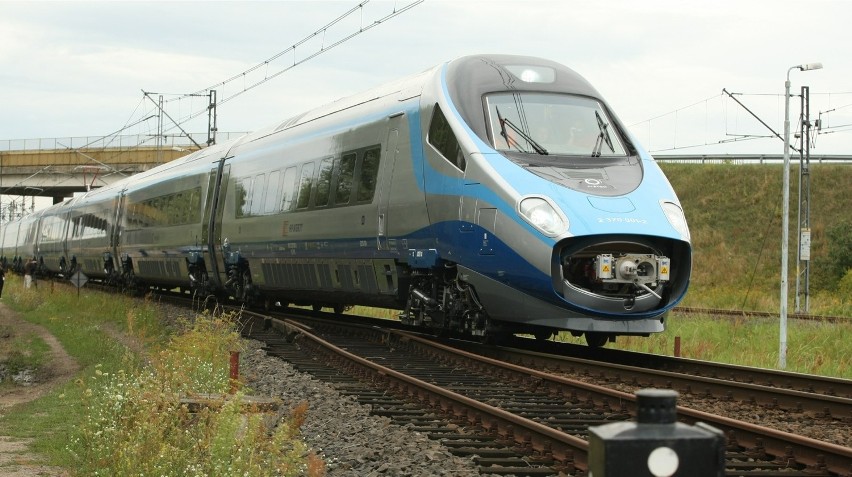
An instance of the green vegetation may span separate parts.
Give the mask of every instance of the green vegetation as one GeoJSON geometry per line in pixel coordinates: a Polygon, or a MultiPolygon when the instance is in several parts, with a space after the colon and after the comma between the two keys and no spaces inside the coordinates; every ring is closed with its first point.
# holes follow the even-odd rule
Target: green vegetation
{"type": "Polygon", "coordinates": [[[228,373],[230,351],[241,349],[234,317],[201,315],[186,318],[176,329],[165,328],[154,304],[84,290],[78,299],[76,291],[45,286],[24,290],[17,277],[7,278],[6,299],[26,320],[46,326],[83,367],[78,377],[40,399],[19,406],[0,418],[4,434],[33,438],[33,450],[46,457],[50,464],[74,470],[75,475],[123,475],[146,476],[175,475],[240,475],[244,476],[293,475],[322,475],[325,467],[316,456],[308,455],[298,433],[308,405],[301,405],[288,420],[270,431],[259,413],[245,413],[240,392],[219,408],[208,408],[193,414],[180,404],[179,397],[202,393],[224,394],[231,386],[228,373]],[[121,344],[129,335],[133,343],[145,344],[140,356],[121,344]]]}
{"type": "MultiPolygon", "coordinates": [[[[681,201],[690,226],[694,255],[692,282],[683,306],[746,310],[777,311],[780,307],[780,281],[782,169],[781,165],[738,165],[730,164],[698,165],[661,163],[681,201]]],[[[852,316],[852,294],[840,292],[841,280],[852,267],[852,223],[848,185],[852,179],[852,167],[837,165],[811,164],[811,264],[810,313],[823,315],[852,316]]],[[[790,245],[789,310],[794,311],[798,234],[797,230],[797,168],[793,168],[790,213],[790,245]]]]}
{"type": "Polygon", "coordinates": [[[303,406],[299,416],[269,432],[260,413],[246,414],[242,408],[242,396],[238,394],[224,402],[219,409],[206,407],[193,415],[178,397],[200,393],[223,395],[229,391],[228,362],[229,350],[240,350],[241,344],[232,316],[212,317],[198,316],[187,330],[173,336],[164,347],[149,357],[150,365],[143,367],[129,366],[131,371],[120,370],[115,373],[103,373],[99,369],[88,379],[78,381],[86,414],[69,447],[74,455],[75,467],[80,475],[133,475],[137,476],[190,475],[290,476],[299,474],[305,465],[302,457],[306,452],[305,445],[297,438],[307,405],[303,406]]]}
{"type": "MultiPolygon", "coordinates": [[[[722,319],[706,316],[681,315],[674,313],[668,318],[666,331],[647,337],[618,337],[616,343],[609,343],[606,347],[670,356],[674,355],[675,339],[679,336],[681,343],[681,356],[688,358],[772,369],[777,368],[779,344],[779,326],[777,318],[742,318],[722,319]]],[[[852,321],[836,323],[790,319],[788,325],[786,371],[814,374],[852,379],[852,342],[846,338],[852,331],[852,321]]],[[[557,340],[585,345],[585,339],[572,337],[567,333],[559,333],[557,340]]]]}
{"type": "MultiPolygon", "coordinates": [[[[76,359],[81,369],[80,376],[93,376],[97,365],[102,371],[115,372],[123,365],[126,348],[110,336],[116,331],[132,329],[135,336],[142,341],[152,343],[163,338],[166,331],[160,323],[156,308],[146,303],[133,302],[112,296],[82,292],[78,300],[76,293],[41,282],[37,288],[24,289],[19,277],[7,273],[3,301],[30,322],[43,326],[58,339],[68,353],[76,359]]],[[[19,437],[34,438],[33,450],[47,457],[49,462],[68,468],[71,464],[66,446],[70,438],[71,427],[80,423],[85,417],[80,389],[71,381],[41,399],[18,406],[0,419],[0,425],[6,433],[19,437]]]]}

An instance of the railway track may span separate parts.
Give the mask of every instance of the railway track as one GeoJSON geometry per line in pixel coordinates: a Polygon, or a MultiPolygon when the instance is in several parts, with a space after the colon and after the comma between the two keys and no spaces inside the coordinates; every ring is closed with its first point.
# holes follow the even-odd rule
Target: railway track
{"type": "Polygon", "coordinates": [[[584,377],[610,384],[624,384],[624,388],[637,387],[673,388],[683,395],[697,395],[787,411],[840,420],[852,426],[852,380],[749,367],[603,348],[593,349],[583,346],[527,339],[515,339],[506,347],[488,346],[470,342],[457,342],[452,345],[475,353],[537,369],[545,369],[555,373],[584,377]]]}
{"type": "MultiPolygon", "coordinates": [[[[675,307],[672,312],[688,315],[706,315],[716,317],[732,318],[755,317],[769,318],[779,316],[774,312],[736,310],[732,310],[692,307],[675,307]]],[[[805,313],[791,313],[788,318],[811,321],[836,322],[849,322],[852,318],[844,316],[816,315],[805,313]]]]}
{"type": "MultiPolygon", "coordinates": [[[[340,380],[341,393],[349,390],[373,406],[374,411],[414,421],[414,426],[441,440],[458,455],[476,455],[483,474],[552,475],[558,472],[581,476],[588,470],[586,438],[589,426],[633,418],[636,411],[635,397],[630,394],[539,370],[538,365],[514,364],[460,350],[408,333],[365,327],[352,328],[326,322],[313,322],[310,327],[295,322],[255,318],[248,336],[266,341],[269,353],[281,357],[310,372],[317,367],[322,378],[340,380]]],[[[795,475],[849,476],[852,471],[852,449],[686,408],[678,407],[679,420],[689,423],[703,421],[724,431],[728,440],[726,474],[747,476],[795,475]]]]}

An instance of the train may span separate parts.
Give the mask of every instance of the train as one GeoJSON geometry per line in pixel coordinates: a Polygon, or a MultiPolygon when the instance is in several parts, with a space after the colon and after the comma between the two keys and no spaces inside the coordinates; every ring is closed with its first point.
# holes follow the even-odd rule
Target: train
{"type": "Polygon", "coordinates": [[[398,309],[400,321],[439,333],[450,332],[481,339],[524,333],[543,340],[565,330],[597,348],[621,335],[647,336],[664,330],[668,313],[686,295],[691,272],[692,252],[688,223],[674,189],[649,153],[643,149],[588,80],[566,66],[550,60],[519,55],[472,55],[455,59],[394,82],[318,107],[237,139],[213,145],[12,221],[0,227],[0,263],[17,271],[34,259],[40,275],[69,277],[78,272],[93,280],[132,290],[164,289],[262,307],[296,305],[330,308],[339,313],[354,305],[398,309]]]}

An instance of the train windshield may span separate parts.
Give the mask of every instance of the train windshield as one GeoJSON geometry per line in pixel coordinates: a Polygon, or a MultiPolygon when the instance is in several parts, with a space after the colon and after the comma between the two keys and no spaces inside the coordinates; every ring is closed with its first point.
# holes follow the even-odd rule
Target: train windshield
{"type": "Polygon", "coordinates": [[[547,155],[580,155],[588,157],[609,156],[626,156],[627,152],[602,105],[594,99],[564,94],[533,92],[503,92],[486,95],[486,102],[489,115],[488,121],[493,145],[497,150],[547,155]]]}

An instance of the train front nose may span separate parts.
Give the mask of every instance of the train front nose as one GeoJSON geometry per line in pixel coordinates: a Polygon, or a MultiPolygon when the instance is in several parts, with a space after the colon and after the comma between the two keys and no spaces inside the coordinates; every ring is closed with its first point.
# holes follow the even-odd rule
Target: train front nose
{"type": "Polygon", "coordinates": [[[663,313],[681,300],[687,288],[691,266],[690,248],[688,243],[677,240],[654,237],[632,236],[595,236],[568,239],[558,243],[556,251],[559,262],[558,270],[554,270],[554,285],[565,300],[582,309],[602,315],[647,314],[657,311],[663,313]]]}

